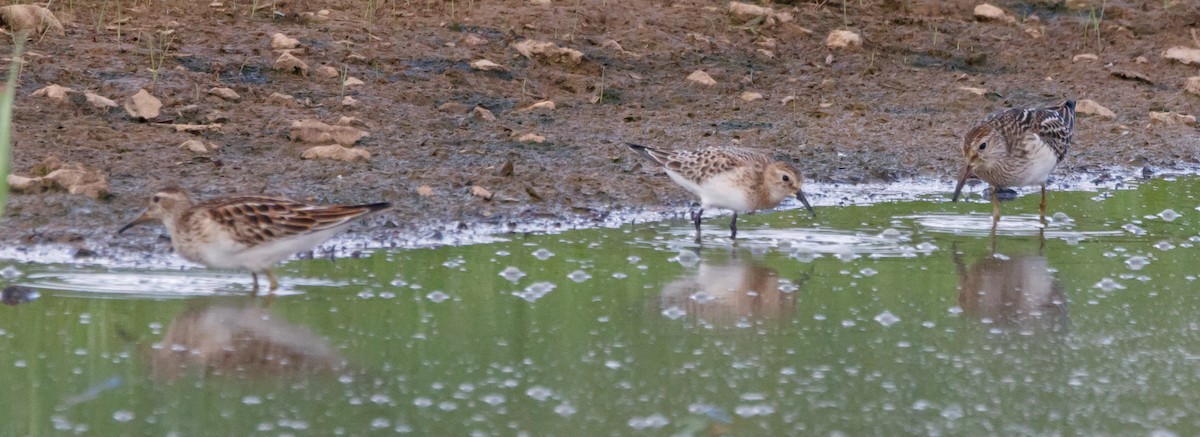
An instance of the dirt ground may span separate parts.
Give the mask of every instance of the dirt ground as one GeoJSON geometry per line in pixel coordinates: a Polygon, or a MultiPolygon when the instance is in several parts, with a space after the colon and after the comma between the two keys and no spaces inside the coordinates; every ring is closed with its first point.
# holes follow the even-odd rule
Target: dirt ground
{"type": "Polygon", "coordinates": [[[99,170],[109,177],[111,195],[98,199],[60,193],[15,194],[0,227],[0,244],[76,243],[95,251],[165,246],[146,231],[115,239],[111,232],[137,214],[154,187],[178,183],[200,198],[239,193],[270,193],[323,202],[396,202],[397,212],[373,223],[399,233],[429,222],[512,223],[541,218],[596,218],[615,208],[680,206],[688,194],[623,147],[624,141],[671,149],[736,144],[791,157],[809,180],[850,183],[891,181],[914,177],[953,178],[961,168],[961,134],[988,113],[1008,107],[1049,105],[1067,98],[1093,100],[1115,112],[1116,117],[1080,116],[1070,156],[1057,172],[1087,172],[1111,165],[1159,168],[1200,163],[1200,134],[1194,126],[1151,126],[1149,111],[1200,112],[1200,96],[1184,91],[1188,76],[1200,76],[1200,67],[1162,58],[1163,51],[1173,46],[1199,47],[1200,2],[1100,0],[994,2],[1014,20],[980,21],[973,17],[974,2],[917,0],[800,1],[776,3],[770,19],[733,15],[726,1],[599,0],[495,1],[362,0],[252,1],[111,0],[91,2],[55,1],[50,8],[64,22],[65,36],[49,35],[31,45],[15,108],[14,174],[24,174],[51,155],[99,170]],[[343,116],[370,134],[352,147],[371,152],[370,160],[354,162],[300,158],[313,145],[290,140],[292,122],[313,118],[333,125],[343,116]],[[61,102],[29,94],[52,83],[122,101],[143,88],[163,101],[162,115],[148,122],[133,120],[121,107],[98,111],[75,99],[61,102]],[[307,76],[273,67],[281,52],[270,45],[275,32],[299,41],[295,56],[309,65],[307,76]],[[513,45],[529,38],[580,51],[583,58],[522,56],[513,45]],[[826,36],[837,29],[861,34],[861,46],[827,48],[826,36]],[[177,147],[190,138],[218,145],[217,153],[197,154],[177,147]],[[365,83],[348,86],[317,71],[322,65],[365,83]],[[177,132],[171,124],[221,124],[209,132],[177,132]],[[212,87],[229,87],[241,96],[236,102],[208,94],[212,87]],[[707,71],[717,84],[703,85],[685,80],[695,70],[707,71]],[[470,65],[483,58],[502,66],[487,72],[470,65]],[[490,201],[470,194],[472,185],[492,191],[490,201]],[[525,109],[542,100],[554,101],[554,109],[525,109]],[[492,112],[494,121],[472,112],[477,106],[492,112]],[[269,97],[276,92],[296,98],[291,103],[269,97]],[[541,135],[545,142],[521,141],[525,134],[541,135]],[[983,88],[982,96],[960,87],[983,88]],[[1098,59],[1073,59],[1088,52],[1098,59]],[[417,194],[426,185],[433,195],[417,194]]]}

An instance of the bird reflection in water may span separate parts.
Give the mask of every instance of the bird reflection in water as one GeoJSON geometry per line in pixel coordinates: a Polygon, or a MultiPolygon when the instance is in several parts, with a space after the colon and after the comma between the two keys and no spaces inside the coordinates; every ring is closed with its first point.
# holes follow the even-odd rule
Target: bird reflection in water
{"type": "Polygon", "coordinates": [[[797,284],[781,278],[776,270],[752,259],[735,256],[731,259],[720,261],[701,258],[698,267],[664,286],[660,296],[660,309],[666,314],[674,313],[683,314],[713,325],[728,326],[751,320],[761,320],[787,318],[795,314],[797,284]]]}
{"type": "Polygon", "coordinates": [[[251,299],[249,304],[237,305],[228,303],[201,304],[188,309],[171,322],[162,341],[156,344],[150,352],[151,375],[157,380],[170,381],[191,373],[245,377],[283,376],[292,377],[334,373],[345,368],[346,362],[327,341],[305,327],[285,321],[251,299]]]}
{"type": "Polygon", "coordinates": [[[983,257],[969,266],[965,264],[960,253],[955,248],[953,257],[958,275],[958,302],[965,314],[992,325],[998,330],[1014,330],[1026,334],[1037,332],[1066,332],[1069,323],[1067,300],[1061,284],[1051,271],[1046,258],[1040,254],[1034,255],[1014,255],[1010,256],[995,254],[993,244],[993,253],[983,257]]]}

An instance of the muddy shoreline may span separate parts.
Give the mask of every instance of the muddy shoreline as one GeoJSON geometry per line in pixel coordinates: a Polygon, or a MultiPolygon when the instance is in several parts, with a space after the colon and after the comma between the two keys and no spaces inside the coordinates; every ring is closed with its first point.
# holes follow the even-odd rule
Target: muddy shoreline
{"type": "MultiPolygon", "coordinates": [[[[1184,82],[1200,70],[1160,56],[1169,47],[1195,45],[1188,31],[1200,26],[1200,4],[1107,1],[1098,32],[1087,31],[1100,4],[1074,9],[1050,2],[996,2],[1015,22],[976,21],[970,3],[934,1],[800,2],[772,5],[794,20],[769,26],[729,14],[723,2],[552,2],[547,6],[518,1],[474,2],[470,8],[425,2],[399,3],[386,10],[367,11],[356,1],[287,2],[274,10],[251,11],[243,5],[199,6],[187,2],[108,3],[109,10],[55,4],[67,34],[37,41],[21,79],[14,117],[14,174],[24,174],[51,156],[101,171],[108,176],[110,196],[100,199],[55,192],[13,195],[0,227],[0,244],[10,249],[60,244],[98,254],[167,252],[157,230],[117,239],[111,233],[136,214],[153,188],[171,183],[189,188],[195,197],[263,193],[331,203],[393,201],[397,212],[353,228],[349,240],[416,241],[437,229],[455,230],[602,225],[617,211],[650,211],[666,218],[689,202],[686,193],[622,147],[626,140],[669,149],[735,144],[793,158],[807,179],[823,186],[945,180],[948,190],[961,164],[960,135],[985,114],[1008,107],[1045,105],[1065,98],[1094,100],[1116,113],[1115,118],[1081,115],[1070,156],[1054,175],[1061,180],[1087,180],[1193,169],[1200,160],[1200,135],[1195,126],[1151,124],[1150,110],[1196,114],[1200,96],[1186,92],[1184,82]],[[351,147],[371,152],[370,160],[351,162],[300,158],[311,145],[290,140],[292,122],[309,119],[335,124],[342,116],[370,134],[351,147]],[[144,88],[164,102],[161,120],[136,122],[121,108],[103,110],[29,95],[51,83],[96,93],[119,101],[144,88]],[[296,56],[310,65],[308,76],[275,69],[271,38],[277,32],[300,41],[296,56]],[[578,64],[522,56],[512,44],[529,39],[551,42],[583,53],[578,64]],[[826,34],[846,28],[863,36],[861,47],[827,48],[826,34]],[[221,146],[216,152],[201,155],[177,147],[191,138],[221,146]],[[353,87],[315,73],[323,65],[364,82],[353,87]],[[695,70],[706,70],[717,84],[705,86],[684,79],[695,70]],[[177,133],[170,124],[219,124],[219,128],[177,133]],[[167,55],[155,78],[147,69],[156,47],[167,55]],[[229,88],[241,96],[236,102],[207,93],[213,87],[229,88]],[[470,67],[475,60],[488,59],[505,68],[489,72],[470,67]],[[475,185],[495,195],[489,201],[470,194],[475,185]],[[526,109],[548,99],[555,109],[526,109]],[[520,140],[526,133],[541,136],[544,142],[520,140]],[[474,108],[484,108],[496,118],[482,117],[474,108]],[[1090,52],[1097,60],[1075,59],[1090,52]]],[[[861,193],[833,202],[814,195],[817,206],[868,200],[861,193]]]]}

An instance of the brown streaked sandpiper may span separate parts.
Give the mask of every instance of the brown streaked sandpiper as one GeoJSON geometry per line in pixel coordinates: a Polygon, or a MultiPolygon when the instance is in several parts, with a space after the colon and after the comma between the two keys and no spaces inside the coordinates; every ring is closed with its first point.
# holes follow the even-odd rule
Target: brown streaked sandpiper
{"type": "Polygon", "coordinates": [[[993,225],[999,221],[1000,211],[997,192],[1000,188],[1041,185],[1040,219],[1045,223],[1046,197],[1046,184],[1052,171],[1066,156],[1073,133],[1075,117],[1075,101],[1067,100],[1053,107],[1030,109],[1015,108],[996,112],[985,117],[982,123],[970,129],[964,137],[963,154],[967,161],[954,192],[953,201],[957,201],[966,180],[973,175],[991,185],[991,198],[993,205],[993,225]]]}
{"type": "Polygon", "coordinates": [[[184,189],[166,188],[150,197],[148,209],[138,218],[121,228],[119,234],[142,222],[157,220],[162,222],[170,234],[173,248],[186,259],[213,268],[249,270],[252,274],[254,292],[258,290],[258,273],[265,273],[270,282],[270,290],[278,289],[278,282],[270,270],[274,264],[295,253],[311,249],[349,226],[356,219],[391,208],[390,203],[377,203],[360,205],[314,205],[283,198],[259,196],[226,197],[195,203],[184,189]]]}
{"type": "Polygon", "coordinates": [[[776,207],[786,198],[794,195],[815,218],[815,212],[801,190],[802,178],[798,170],[788,162],[774,161],[764,154],[751,150],[729,147],[712,147],[694,151],[680,150],[662,150],[626,143],[628,147],[663,167],[672,180],[700,198],[701,207],[691,214],[699,240],[702,213],[705,208],[720,208],[732,210],[733,216],[730,224],[731,238],[736,238],[737,232],[736,223],[738,212],[747,212],[776,207]]]}

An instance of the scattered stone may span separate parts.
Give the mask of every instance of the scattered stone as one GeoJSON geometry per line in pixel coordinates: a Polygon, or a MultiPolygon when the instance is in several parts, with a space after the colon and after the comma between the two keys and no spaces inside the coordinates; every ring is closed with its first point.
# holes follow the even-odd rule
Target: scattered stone
{"type": "Polygon", "coordinates": [[[293,49],[299,46],[299,41],[296,39],[288,37],[281,33],[275,33],[272,37],[271,46],[273,50],[282,50],[293,49]]]}
{"type": "Polygon", "coordinates": [[[1040,39],[1043,35],[1043,31],[1041,26],[1029,26],[1024,29],[1024,32],[1029,36],[1034,39],[1040,39]]]}
{"type": "Polygon", "coordinates": [[[1183,46],[1177,46],[1168,49],[1162,53],[1162,57],[1170,60],[1174,60],[1186,64],[1190,64],[1195,63],[1200,64],[1200,49],[1191,48],[1183,46]]]}
{"type": "Polygon", "coordinates": [[[554,43],[545,41],[528,39],[514,43],[510,45],[526,58],[531,59],[537,58],[546,60],[553,63],[564,63],[572,65],[577,65],[581,63],[584,55],[581,51],[573,49],[561,47],[554,43]]]}
{"type": "Polygon", "coordinates": [[[1010,16],[1002,9],[993,5],[986,3],[975,6],[974,11],[974,17],[980,21],[1002,21],[1010,23],[1015,22],[1015,19],[1010,16]]]}
{"type": "Polygon", "coordinates": [[[59,36],[65,36],[64,27],[49,9],[41,6],[29,4],[20,4],[0,7],[0,21],[9,28],[12,33],[29,32],[36,35],[53,34],[59,36]]]}
{"type": "Polygon", "coordinates": [[[743,101],[750,102],[760,100],[764,98],[763,94],[757,92],[748,91],[741,93],[740,97],[743,101]]]}
{"type": "Polygon", "coordinates": [[[717,83],[709,74],[702,70],[697,70],[688,75],[686,80],[703,85],[709,86],[717,84],[717,83]]]}
{"type": "Polygon", "coordinates": [[[229,88],[223,87],[214,87],[208,91],[209,94],[214,95],[228,101],[237,101],[241,99],[240,95],[233,90],[229,88]]]}
{"type": "Polygon", "coordinates": [[[11,188],[16,192],[24,193],[50,191],[65,191],[70,194],[81,194],[93,199],[107,197],[109,193],[109,187],[106,175],[98,170],[87,167],[79,163],[71,163],[63,164],[55,157],[51,156],[35,167],[32,172],[36,174],[45,174],[39,177],[23,177],[13,174],[8,175],[7,180],[11,188]]]}
{"type": "Polygon", "coordinates": [[[347,146],[352,145],[364,137],[369,136],[368,132],[349,126],[332,126],[316,120],[308,119],[301,121],[293,122],[290,128],[289,137],[292,141],[296,141],[308,143],[335,143],[347,146]]]}
{"type": "Polygon", "coordinates": [[[1188,78],[1185,86],[1186,91],[1196,95],[1200,96],[1200,76],[1194,76],[1188,78]]]}
{"type": "Polygon", "coordinates": [[[268,96],[267,101],[271,103],[285,105],[283,106],[288,106],[299,103],[294,97],[286,94],[275,92],[268,96]]]}
{"type": "Polygon", "coordinates": [[[1140,64],[1145,64],[1149,62],[1147,58],[1144,56],[1139,56],[1135,58],[1135,63],[1140,64]]]}
{"type": "Polygon", "coordinates": [[[601,44],[602,47],[620,53],[620,54],[640,59],[641,55],[633,52],[627,51],[622,47],[618,41],[609,39],[605,41],[601,44]]]}
{"type": "Polygon", "coordinates": [[[1098,61],[1099,59],[1097,55],[1090,53],[1080,54],[1076,55],[1072,58],[1072,62],[1087,61],[1098,61]]]}
{"type": "Polygon", "coordinates": [[[296,57],[290,53],[285,52],[278,57],[274,64],[274,68],[281,71],[308,76],[309,67],[308,64],[296,57]]]}
{"type": "Polygon", "coordinates": [[[330,145],[313,147],[304,151],[301,156],[302,159],[327,159],[351,162],[354,161],[368,161],[372,157],[370,152],[362,149],[348,148],[338,144],[332,144],[330,145]]]}
{"type": "Polygon", "coordinates": [[[773,14],[774,10],[771,8],[744,3],[732,1],[729,4],[728,10],[731,15],[741,18],[749,18],[766,17],[773,14]]]}
{"type": "Polygon", "coordinates": [[[347,87],[354,86],[361,86],[366,84],[360,79],[353,77],[349,76],[343,81],[343,86],[347,87]]]}
{"type": "Polygon", "coordinates": [[[496,63],[487,59],[481,59],[473,61],[469,64],[473,69],[483,71],[505,71],[508,69],[502,65],[496,63]]]}
{"type": "Polygon", "coordinates": [[[547,6],[551,5],[551,0],[529,0],[530,5],[541,6],[547,6]]]}
{"type": "Polygon", "coordinates": [[[833,30],[828,36],[826,40],[826,45],[831,48],[845,48],[851,46],[861,46],[862,40],[860,36],[853,32],[845,30],[833,30]]]}
{"type": "Polygon", "coordinates": [[[322,78],[329,79],[338,78],[340,74],[339,70],[331,66],[323,65],[316,70],[316,76],[322,78]]]}
{"type": "Polygon", "coordinates": [[[417,194],[422,197],[430,197],[434,195],[434,191],[430,186],[426,185],[422,185],[415,190],[417,194]]]}
{"type": "Polygon", "coordinates": [[[959,86],[958,89],[964,91],[980,96],[987,94],[987,89],[974,87],[963,86],[959,86]]]}
{"type": "Polygon", "coordinates": [[[206,143],[197,139],[190,139],[177,146],[181,149],[200,154],[204,154],[217,151],[219,149],[219,145],[212,143],[206,143]]]}
{"type": "Polygon", "coordinates": [[[354,97],[350,96],[344,96],[340,102],[342,106],[352,107],[353,106],[357,106],[359,102],[354,97]]]}
{"type": "Polygon", "coordinates": [[[69,93],[75,92],[73,89],[55,84],[50,84],[31,93],[30,96],[35,97],[45,97],[61,103],[66,101],[69,93]]]}
{"type": "Polygon", "coordinates": [[[209,123],[213,124],[217,124],[224,123],[229,121],[229,116],[225,113],[221,111],[217,110],[213,110],[206,114],[205,115],[205,120],[209,123]]]}
{"type": "Polygon", "coordinates": [[[1082,99],[1077,104],[1076,111],[1081,114],[1097,116],[1110,119],[1115,119],[1116,115],[1114,112],[1091,99],[1082,99]]]}
{"type": "Polygon", "coordinates": [[[485,200],[490,200],[493,196],[492,192],[482,187],[477,185],[473,185],[470,189],[471,195],[481,198],[485,200]]]}
{"type": "Polygon", "coordinates": [[[1174,112],[1162,112],[1150,111],[1151,125],[1172,126],[1179,125],[1196,126],[1197,122],[1197,118],[1195,116],[1176,113],[1174,112]]]}
{"type": "Polygon", "coordinates": [[[534,133],[526,133],[518,138],[518,141],[524,143],[536,143],[540,144],[545,142],[545,137],[534,133]]]}
{"type": "Polygon", "coordinates": [[[480,106],[476,106],[471,112],[471,117],[482,120],[487,121],[495,121],[496,119],[495,115],[489,110],[480,106]]]}
{"type": "Polygon", "coordinates": [[[170,124],[175,130],[176,132],[199,133],[212,131],[219,132],[222,125],[220,124],[170,124]]]}
{"type": "Polygon", "coordinates": [[[92,106],[99,109],[103,109],[114,108],[118,106],[116,102],[106,97],[90,92],[84,93],[85,101],[92,106]]]}
{"type": "Polygon", "coordinates": [[[797,100],[797,96],[793,95],[788,95],[783,98],[780,103],[783,105],[786,105],[791,102],[797,100]]]}
{"type": "Polygon", "coordinates": [[[548,100],[544,100],[532,104],[520,110],[523,111],[546,110],[552,110],[556,109],[556,104],[552,101],[548,100]]]}
{"type": "Polygon", "coordinates": [[[487,40],[480,37],[474,34],[469,34],[463,38],[462,42],[466,45],[471,47],[482,45],[487,43],[487,40]]]}
{"type": "Polygon", "coordinates": [[[137,120],[148,120],[156,118],[160,115],[162,104],[160,100],[149,93],[145,89],[141,89],[139,92],[126,99],[124,104],[124,108],[132,119],[137,120]]]}
{"type": "Polygon", "coordinates": [[[1142,82],[1148,84],[1153,84],[1154,82],[1147,76],[1137,71],[1126,69],[1118,68],[1114,68],[1110,69],[1110,74],[1121,79],[1142,82]]]}

